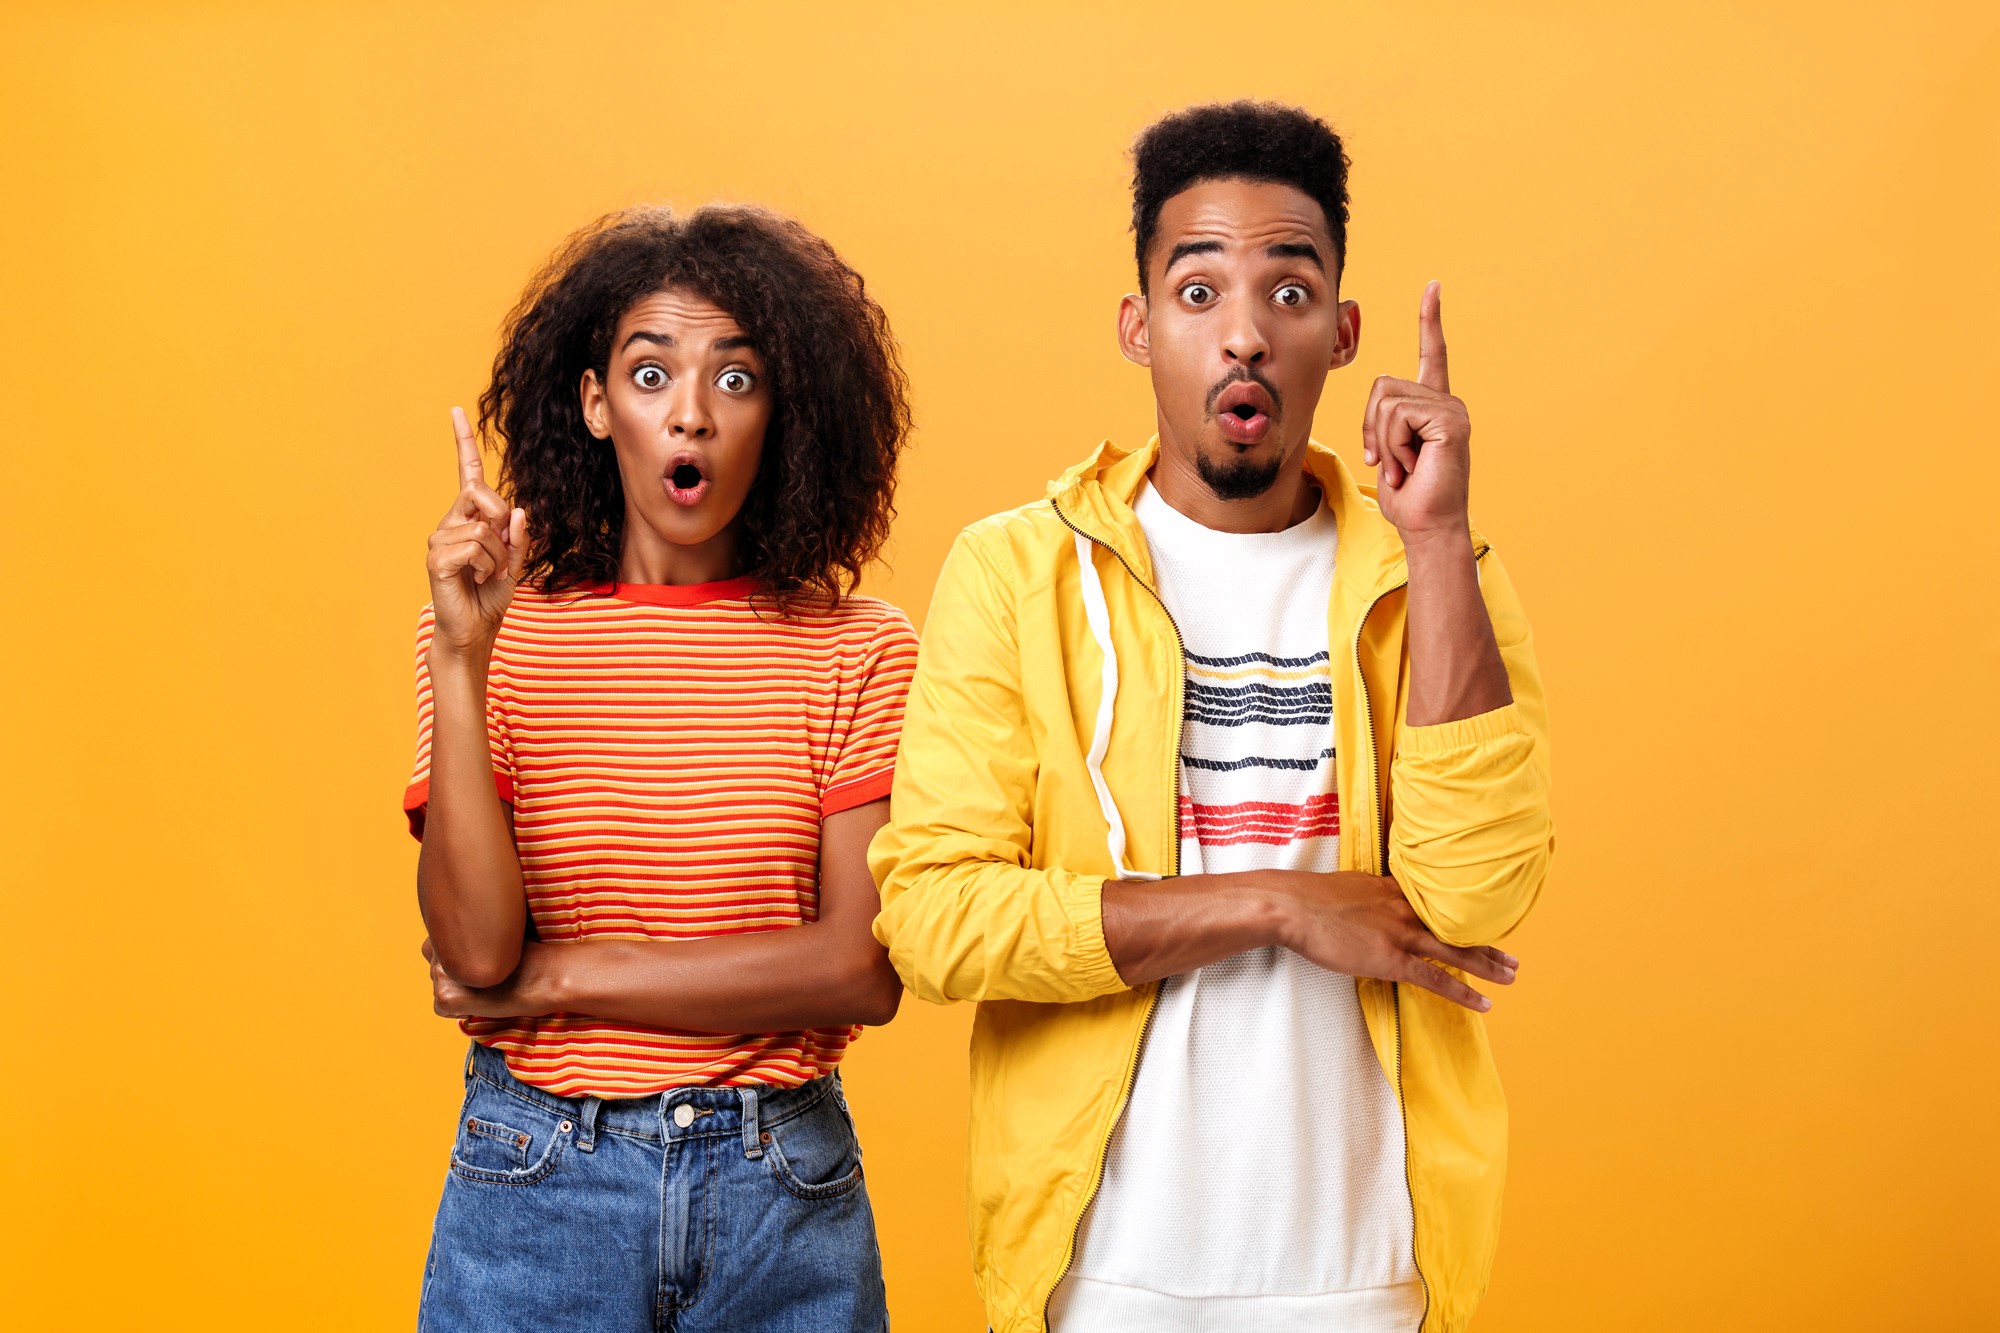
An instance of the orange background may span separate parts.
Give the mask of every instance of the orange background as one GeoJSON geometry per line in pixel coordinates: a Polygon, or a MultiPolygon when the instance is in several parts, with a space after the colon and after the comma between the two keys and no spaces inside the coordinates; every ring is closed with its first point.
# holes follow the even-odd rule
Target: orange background
{"type": "MultiPolygon", "coordinates": [[[[1124,148],[1153,115],[1189,101],[1252,93],[1305,102],[1345,131],[1356,166],[1348,293],[1366,312],[1360,363],[1331,383],[1317,432],[1358,460],[1357,413],[1373,373],[1411,373],[1421,283],[1442,278],[1455,384],[1475,419],[1475,517],[1504,551],[1536,625],[1556,725],[1557,877],[1515,946],[1527,965],[1490,1020],[1515,1112],[1506,1230],[1481,1330],[1994,1327],[1996,1041],[1992,1011],[2000,884],[1989,848],[2000,658],[1991,573],[2000,192],[2000,18],[1992,6],[1688,3],[1665,5],[916,6],[834,18],[824,6],[67,6],[0,17],[0,364],[7,578],[0,815],[10,912],[0,943],[8,1026],[0,1287],[14,1328],[407,1328],[458,1099],[459,1037],[430,1015],[399,795],[412,747],[411,631],[424,594],[422,547],[453,486],[447,408],[478,394],[503,310],[568,229],[628,202],[757,199],[802,216],[867,273],[905,344],[922,432],[906,470],[893,568],[870,585],[920,616],[948,539],[967,520],[1026,499],[1102,436],[1148,433],[1148,386],[1113,345],[1115,302],[1131,285],[1124,148]]],[[[977,1329],[959,1204],[968,1011],[910,1003],[850,1061],[899,1330],[977,1329]]]]}

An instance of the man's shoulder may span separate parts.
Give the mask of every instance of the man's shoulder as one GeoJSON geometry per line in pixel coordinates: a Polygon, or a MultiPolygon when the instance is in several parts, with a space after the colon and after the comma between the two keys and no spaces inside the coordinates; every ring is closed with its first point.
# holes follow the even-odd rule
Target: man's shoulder
{"type": "Polygon", "coordinates": [[[1044,552],[1067,549],[1073,534],[1047,497],[1041,497],[1010,509],[989,515],[965,526],[959,534],[958,542],[992,563],[1030,561],[1044,552]]]}

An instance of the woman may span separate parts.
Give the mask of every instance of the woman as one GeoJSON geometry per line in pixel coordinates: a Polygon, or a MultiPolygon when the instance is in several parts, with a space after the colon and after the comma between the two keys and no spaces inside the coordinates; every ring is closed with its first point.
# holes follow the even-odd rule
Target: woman
{"type": "Polygon", "coordinates": [[[429,542],[431,594],[418,634],[419,753],[404,805],[422,845],[417,878],[438,1009],[473,1037],[466,1094],[424,1281],[421,1330],[883,1329],[887,1321],[874,1224],[836,1065],[860,1026],[892,1018],[901,986],[870,930],[878,902],[864,852],[885,811],[915,637],[899,611],[849,592],[888,532],[896,461],[910,425],[903,378],[884,314],[832,248],[797,224],[755,208],[708,207],[681,218],[657,208],[614,214],[570,239],[509,317],[480,422],[499,435],[510,505],[488,487],[471,425],[454,409],[461,493],[429,542]]]}

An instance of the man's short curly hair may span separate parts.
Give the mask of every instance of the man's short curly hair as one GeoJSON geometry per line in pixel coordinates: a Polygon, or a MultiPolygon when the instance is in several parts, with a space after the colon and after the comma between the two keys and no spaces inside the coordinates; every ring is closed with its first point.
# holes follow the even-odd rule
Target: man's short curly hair
{"type": "Polygon", "coordinates": [[[782,609],[803,601],[837,603],[881,549],[892,521],[896,464],[911,427],[906,382],[886,314],[829,244],[795,221],[757,207],[710,205],[681,217],[660,206],[613,212],[569,237],[530,285],[505,324],[490,383],[479,402],[481,431],[497,432],[503,443],[503,483],[531,520],[525,577],[551,593],[617,580],[625,517],[623,492],[612,443],[592,437],[581,414],[580,385],[586,368],[607,379],[616,324],[636,302],[668,288],[691,292],[730,313],[766,361],[774,401],[757,476],[741,512],[740,555],[782,609]]]}
{"type": "Polygon", "coordinates": [[[1344,266],[1349,205],[1347,178],[1349,163],[1339,136],[1324,122],[1303,109],[1278,103],[1243,100],[1185,108],[1153,123],[1141,133],[1134,145],[1133,220],[1141,292],[1147,288],[1147,258],[1156,233],[1160,210],[1170,198],[1203,181],[1237,178],[1290,185],[1316,201],[1323,210],[1334,244],[1335,278],[1344,266]]]}

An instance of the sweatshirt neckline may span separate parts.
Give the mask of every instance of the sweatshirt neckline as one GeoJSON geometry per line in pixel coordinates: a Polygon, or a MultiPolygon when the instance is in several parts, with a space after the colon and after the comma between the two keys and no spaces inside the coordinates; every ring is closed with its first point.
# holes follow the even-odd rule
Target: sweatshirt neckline
{"type": "Polygon", "coordinates": [[[1238,533],[1209,528],[1173,507],[1148,479],[1143,480],[1131,508],[1150,539],[1156,534],[1176,546],[1222,556],[1273,556],[1319,550],[1336,540],[1337,520],[1322,491],[1315,511],[1300,521],[1279,531],[1238,533]]]}

